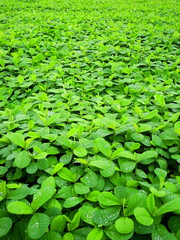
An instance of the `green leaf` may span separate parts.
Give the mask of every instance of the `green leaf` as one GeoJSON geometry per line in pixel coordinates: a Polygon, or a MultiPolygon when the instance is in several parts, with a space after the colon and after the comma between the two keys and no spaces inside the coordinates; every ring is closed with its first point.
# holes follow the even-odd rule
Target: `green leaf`
{"type": "Polygon", "coordinates": [[[18,167],[19,168],[25,168],[30,164],[31,160],[31,158],[29,154],[26,150],[23,150],[23,151],[19,153],[16,157],[14,161],[14,166],[18,167]]]}
{"type": "Polygon", "coordinates": [[[81,213],[79,212],[77,212],[70,223],[68,223],[67,228],[69,232],[70,230],[70,232],[74,230],[79,227],[81,217],[81,213]]]}
{"type": "Polygon", "coordinates": [[[92,240],[96,239],[97,240],[101,240],[103,235],[103,230],[99,228],[94,228],[88,235],[86,239],[88,240],[92,240]]]}
{"type": "Polygon", "coordinates": [[[30,238],[34,239],[38,239],[43,236],[43,235],[48,229],[48,228],[50,221],[49,217],[45,214],[41,213],[35,213],[30,220],[27,227],[27,231],[30,238]]]}
{"type": "Polygon", "coordinates": [[[156,215],[159,216],[165,213],[175,211],[179,211],[180,209],[180,198],[176,198],[164,204],[157,210],[156,215]]]}
{"type": "Polygon", "coordinates": [[[53,175],[59,171],[61,169],[63,169],[61,168],[65,165],[63,163],[59,163],[55,165],[51,173],[51,175],[53,175]]]}
{"type": "Polygon", "coordinates": [[[19,214],[17,215],[22,214],[24,215],[29,214],[33,214],[34,211],[33,210],[31,207],[31,206],[26,205],[24,202],[18,201],[12,201],[14,202],[10,202],[7,206],[8,213],[9,212],[13,214],[19,214]]]}
{"type": "Polygon", "coordinates": [[[119,161],[120,165],[120,170],[125,173],[132,172],[135,168],[136,167],[136,163],[131,161],[123,161],[121,164],[121,161],[119,161]]]}
{"type": "Polygon", "coordinates": [[[81,157],[85,157],[87,154],[87,150],[84,148],[80,147],[76,147],[73,151],[76,156],[81,157]]]}
{"type": "Polygon", "coordinates": [[[37,210],[39,208],[50,199],[51,199],[51,198],[55,192],[55,182],[53,177],[48,177],[48,178],[44,180],[40,189],[34,194],[32,203],[31,204],[32,208],[35,210],[37,210]]]}
{"type": "Polygon", "coordinates": [[[98,178],[97,174],[93,171],[90,169],[86,169],[87,174],[85,175],[81,178],[81,182],[82,182],[86,185],[92,188],[96,186],[97,186],[98,178]]]}
{"type": "Polygon", "coordinates": [[[168,223],[168,227],[173,233],[177,233],[180,229],[180,216],[173,216],[169,218],[168,223]]]}
{"type": "Polygon", "coordinates": [[[8,170],[8,168],[1,166],[0,167],[0,175],[1,175],[5,174],[8,170]]]}
{"type": "Polygon", "coordinates": [[[42,240],[62,240],[62,238],[60,234],[56,232],[51,232],[53,231],[49,232],[44,235],[43,236],[41,239],[42,240]]]}
{"type": "Polygon", "coordinates": [[[155,212],[156,208],[155,203],[155,199],[153,194],[151,193],[150,193],[147,198],[147,205],[148,209],[152,216],[155,212]]]}
{"type": "Polygon", "coordinates": [[[76,193],[82,195],[80,194],[85,194],[89,192],[90,192],[90,188],[82,183],[75,183],[74,186],[74,190],[76,193]]]}
{"type": "Polygon", "coordinates": [[[164,143],[162,139],[158,136],[153,134],[152,137],[151,145],[152,144],[155,146],[163,148],[167,148],[167,147],[164,143]]]}
{"type": "Polygon", "coordinates": [[[7,234],[11,228],[12,226],[12,222],[11,218],[7,217],[1,217],[0,220],[0,237],[1,237],[7,234]]]}
{"type": "Polygon", "coordinates": [[[154,110],[151,112],[143,114],[143,118],[146,120],[152,119],[154,117],[158,114],[158,110],[154,110]]]}
{"type": "Polygon", "coordinates": [[[158,155],[159,154],[155,151],[149,150],[150,151],[146,151],[141,154],[138,158],[138,161],[140,161],[152,158],[156,158],[158,155]]]}
{"type": "Polygon", "coordinates": [[[110,157],[112,153],[110,144],[105,140],[102,138],[97,138],[95,141],[95,145],[99,151],[105,155],[105,156],[110,157]]]}
{"type": "Polygon", "coordinates": [[[23,186],[15,190],[11,190],[8,194],[7,197],[8,199],[12,199],[17,200],[25,198],[28,194],[29,196],[30,190],[31,189],[25,186],[23,186]]]}
{"type": "Polygon", "coordinates": [[[59,138],[58,136],[56,140],[57,142],[57,143],[68,148],[72,148],[72,141],[70,140],[65,136],[59,136],[59,138]]]}
{"type": "Polygon", "coordinates": [[[10,140],[10,141],[23,148],[25,148],[26,143],[25,142],[23,134],[19,133],[10,133],[9,132],[8,137],[10,140]]]}
{"type": "Polygon", "coordinates": [[[72,182],[75,182],[76,180],[76,174],[72,173],[68,168],[65,167],[61,168],[58,172],[58,176],[65,180],[72,182]]]}
{"type": "Polygon", "coordinates": [[[104,231],[105,231],[105,233],[108,237],[108,239],[115,240],[127,240],[131,239],[131,236],[132,238],[134,232],[132,231],[131,233],[127,234],[120,234],[116,229],[114,224],[109,225],[111,226],[106,227],[104,231]]]}
{"type": "Polygon", "coordinates": [[[156,226],[156,230],[152,233],[152,240],[177,240],[175,236],[168,232],[168,231],[164,225],[160,224],[161,225],[156,226]]]}
{"type": "Polygon", "coordinates": [[[142,141],[144,138],[143,134],[137,133],[132,133],[131,136],[134,141],[142,141]]]}
{"type": "Polygon", "coordinates": [[[47,121],[47,124],[48,126],[60,119],[60,114],[58,113],[53,114],[47,121]]]}
{"type": "Polygon", "coordinates": [[[176,134],[180,135],[180,121],[179,121],[175,123],[174,126],[174,130],[176,134]]]}
{"type": "Polygon", "coordinates": [[[77,205],[83,201],[84,199],[85,198],[77,197],[71,197],[67,199],[66,199],[63,206],[65,208],[71,208],[77,205]]]}
{"type": "Polygon", "coordinates": [[[154,97],[155,99],[162,108],[165,106],[165,100],[163,95],[159,94],[155,94],[154,97]]]}
{"type": "Polygon", "coordinates": [[[65,233],[62,239],[63,240],[74,240],[73,234],[69,232],[67,233],[65,233]]]}
{"type": "Polygon", "coordinates": [[[118,198],[110,192],[102,192],[98,195],[98,199],[99,203],[105,206],[111,206],[120,205],[120,202],[118,198]]]}
{"type": "Polygon", "coordinates": [[[91,166],[92,166],[102,169],[107,169],[112,166],[112,162],[111,161],[101,157],[97,155],[95,156],[91,159],[90,160],[88,165],[91,166]]]}
{"type": "Polygon", "coordinates": [[[133,220],[127,217],[122,217],[118,219],[115,222],[115,227],[118,232],[122,234],[128,234],[133,231],[134,228],[134,224],[133,220]]]}
{"type": "Polygon", "coordinates": [[[6,191],[7,193],[6,188],[6,181],[2,181],[0,184],[0,201],[2,201],[6,196],[6,191]]]}
{"type": "Polygon", "coordinates": [[[61,198],[66,199],[72,196],[73,188],[73,186],[71,185],[69,186],[65,186],[61,188],[58,192],[55,197],[57,198],[61,198]]]}
{"type": "Polygon", "coordinates": [[[139,207],[134,210],[134,215],[137,221],[143,225],[148,226],[150,226],[153,222],[154,221],[150,214],[149,213],[145,208],[141,208],[139,207]]]}
{"type": "Polygon", "coordinates": [[[32,157],[35,159],[38,159],[36,160],[47,158],[45,157],[49,154],[46,152],[40,152],[42,153],[38,153],[38,154],[32,157]]]}
{"type": "Polygon", "coordinates": [[[121,151],[123,152],[119,153],[119,157],[128,158],[128,159],[135,160],[135,158],[134,154],[129,151],[121,151]]]}
{"type": "Polygon", "coordinates": [[[52,219],[50,230],[53,231],[62,233],[64,230],[66,226],[66,221],[63,215],[58,215],[57,217],[53,218],[53,221],[52,219]]]}
{"type": "Polygon", "coordinates": [[[116,206],[114,207],[108,207],[104,209],[97,209],[93,211],[92,216],[92,221],[96,224],[102,226],[100,225],[106,226],[111,225],[109,224],[113,224],[111,223],[118,218],[120,210],[120,207],[116,206]]]}
{"type": "Polygon", "coordinates": [[[87,195],[86,199],[90,201],[94,202],[98,201],[98,196],[100,192],[95,190],[96,191],[92,191],[87,195]]]}
{"type": "Polygon", "coordinates": [[[159,191],[155,188],[153,187],[148,188],[150,189],[150,190],[153,194],[154,195],[157,197],[164,197],[166,194],[166,192],[162,190],[160,191],[159,191]]]}
{"type": "Polygon", "coordinates": [[[82,221],[89,224],[94,226],[95,225],[92,220],[92,215],[95,209],[90,205],[87,206],[86,205],[82,206],[79,210],[80,214],[81,212],[81,217],[82,221]]]}

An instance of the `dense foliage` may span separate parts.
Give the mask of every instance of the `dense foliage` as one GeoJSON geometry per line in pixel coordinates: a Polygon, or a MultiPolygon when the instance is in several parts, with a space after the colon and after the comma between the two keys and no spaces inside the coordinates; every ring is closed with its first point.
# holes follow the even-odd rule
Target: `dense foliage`
{"type": "Polygon", "coordinates": [[[134,239],[173,240],[180,239],[180,179],[179,175],[180,151],[180,111],[179,58],[180,52],[178,46],[180,40],[178,15],[180,11],[177,0],[148,1],[142,0],[26,0],[1,0],[0,7],[0,72],[0,228],[0,240],[30,240],[34,239],[49,240],[123,240],[134,239]]]}

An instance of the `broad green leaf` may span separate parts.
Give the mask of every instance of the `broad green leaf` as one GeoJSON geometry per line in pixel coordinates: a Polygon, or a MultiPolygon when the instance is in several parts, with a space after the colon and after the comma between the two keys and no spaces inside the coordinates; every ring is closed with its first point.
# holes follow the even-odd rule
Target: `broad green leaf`
{"type": "Polygon", "coordinates": [[[159,94],[155,94],[154,97],[156,101],[156,103],[157,101],[159,105],[163,108],[165,105],[165,100],[163,95],[159,94]]]}
{"type": "Polygon", "coordinates": [[[140,161],[152,158],[156,158],[158,155],[159,154],[155,151],[149,150],[150,151],[146,151],[141,154],[138,158],[138,161],[140,161]]]}
{"type": "Polygon", "coordinates": [[[59,120],[60,116],[60,114],[58,113],[53,114],[47,121],[47,124],[48,126],[55,122],[59,120]]]}
{"type": "Polygon", "coordinates": [[[152,139],[151,144],[155,146],[163,148],[167,148],[167,147],[164,143],[163,141],[159,136],[152,134],[152,139]]]}
{"type": "Polygon", "coordinates": [[[108,161],[109,167],[105,169],[100,170],[100,173],[102,176],[108,178],[106,177],[111,177],[115,172],[116,171],[116,167],[114,163],[112,161],[108,161]]]}
{"type": "Polygon", "coordinates": [[[134,215],[137,221],[143,225],[148,226],[150,226],[153,222],[154,220],[153,219],[147,210],[144,208],[137,207],[134,211],[134,215]]]}
{"type": "Polygon", "coordinates": [[[131,136],[134,141],[143,141],[144,137],[143,134],[137,133],[132,133],[131,136]]]}
{"type": "Polygon", "coordinates": [[[65,233],[62,239],[63,240],[74,240],[74,237],[72,233],[68,232],[66,233],[65,233]]]}
{"type": "Polygon", "coordinates": [[[59,163],[55,165],[51,173],[51,175],[53,175],[59,171],[61,169],[63,169],[61,168],[65,165],[63,163],[59,163]]]}
{"type": "Polygon", "coordinates": [[[72,148],[72,141],[65,136],[58,136],[56,140],[58,144],[59,144],[68,148],[72,148]]]}
{"type": "Polygon", "coordinates": [[[90,205],[86,206],[85,205],[83,206],[79,209],[80,214],[81,212],[81,217],[82,221],[91,225],[95,226],[95,225],[92,220],[92,215],[95,209],[90,205]]]}
{"type": "Polygon", "coordinates": [[[141,224],[135,219],[134,222],[135,223],[134,227],[134,231],[138,234],[140,235],[149,234],[155,231],[155,226],[154,222],[153,224],[149,226],[145,226],[141,224]]]}
{"type": "Polygon", "coordinates": [[[165,213],[180,210],[180,198],[175,198],[177,199],[174,199],[164,204],[157,210],[156,215],[159,216],[165,213]]]}
{"type": "Polygon", "coordinates": [[[19,214],[17,215],[22,214],[24,215],[29,214],[33,214],[34,211],[33,210],[31,207],[31,206],[25,204],[24,202],[20,201],[12,201],[14,202],[10,202],[7,206],[8,213],[9,212],[13,214],[19,214]]]}
{"type": "Polygon", "coordinates": [[[162,190],[160,191],[153,187],[150,187],[150,190],[153,194],[154,195],[157,197],[164,197],[166,194],[166,192],[162,190]]]}
{"type": "Polygon", "coordinates": [[[156,168],[154,171],[158,178],[161,179],[165,180],[165,179],[167,175],[167,171],[164,170],[159,168],[156,168]]]}
{"type": "Polygon", "coordinates": [[[67,224],[67,228],[69,232],[70,230],[70,232],[74,230],[79,227],[81,217],[81,213],[78,211],[73,218],[71,222],[67,224]]]}
{"type": "Polygon", "coordinates": [[[105,233],[108,237],[108,239],[115,240],[127,240],[131,239],[131,236],[132,238],[134,232],[132,231],[131,233],[127,234],[122,234],[117,231],[114,224],[109,225],[111,226],[106,227],[104,231],[105,233]]]}
{"type": "Polygon", "coordinates": [[[27,186],[23,186],[15,190],[12,190],[8,193],[7,197],[8,199],[12,199],[17,200],[25,198],[26,196],[30,194],[30,188],[26,187],[27,186]]]}
{"type": "Polygon", "coordinates": [[[96,173],[90,169],[88,169],[86,170],[87,174],[85,175],[80,179],[81,181],[82,182],[86,185],[92,188],[96,186],[98,181],[98,177],[96,173]]]}
{"type": "Polygon", "coordinates": [[[1,237],[7,234],[11,228],[13,222],[12,222],[11,218],[7,217],[1,217],[0,220],[0,237],[1,237]]]}
{"type": "Polygon", "coordinates": [[[169,233],[165,226],[161,224],[156,226],[156,230],[152,233],[152,240],[177,240],[175,236],[173,234],[169,233]]]}
{"type": "Polygon", "coordinates": [[[23,134],[19,133],[10,133],[9,132],[8,137],[10,140],[10,141],[23,148],[25,148],[26,142],[25,144],[25,140],[23,134]]]}
{"type": "Polygon", "coordinates": [[[96,239],[97,240],[101,240],[103,235],[103,230],[99,228],[94,228],[88,235],[86,239],[88,240],[92,240],[96,239]]]}
{"type": "Polygon", "coordinates": [[[179,121],[174,124],[174,128],[175,134],[176,132],[179,136],[180,134],[180,121],[179,121]]]}
{"type": "Polygon", "coordinates": [[[76,180],[76,174],[75,174],[68,169],[69,168],[64,167],[62,168],[58,171],[58,176],[65,180],[72,182],[75,182],[76,180]]]}
{"type": "Polygon", "coordinates": [[[58,192],[55,197],[57,198],[61,198],[66,199],[72,196],[73,188],[73,186],[71,185],[69,186],[65,186],[61,188],[58,192]]]}
{"type": "Polygon", "coordinates": [[[168,226],[170,230],[174,233],[177,233],[180,229],[180,216],[173,216],[169,218],[168,222],[168,226]]]}
{"type": "Polygon", "coordinates": [[[74,186],[74,190],[76,193],[81,195],[82,194],[88,194],[86,193],[90,192],[90,188],[82,183],[75,183],[74,186]]]}
{"type": "Polygon", "coordinates": [[[120,205],[120,202],[118,198],[110,192],[102,192],[98,195],[98,199],[99,203],[105,206],[111,206],[120,205]]]}
{"type": "Polygon", "coordinates": [[[55,192],[55,182],[53,177],[48,177],[48,178],[44,180],[40,189],[34,194],[32,203],[31,204],[32,208],[35,210],[37,210],[39,208],[50,199],[51,199],[51,198],[55,192]]]}
{"type": "Polygon", "coordinates": [[[50,226],[50,230],[53,231],[62,233],[64,230],[66,226],[66,220],[63,215],[59,215],[53,219],[50,226]]]}
{"type": "Polygon", "coordinates": [[[147,205],[148,209],[152,216],[155,212],[156,208],[155,203],[155,199],[153,194],[151,193],[150,193],[147,198],[147,205]]]}
{"type": "MultiPolygon", "coordinates": [[[[135,208],[138,207],[146,207],[146,201],[147,197],[146,193],[145,193],[142,191],[138,191],[134,189],[135,190],[134,192],[129,189],[127,191],[127,195],[126,195],[127,197],[125,199],[127,198],[126,203],[125,201],[126,207],[126,209],[124,209],[124,214],[125,212],[126,216],[130,216],[133,215],[134,211],[135,208]]],[[[122,203],[124,199],[122,198],[122,203]]]]}
{"type": "Polygon", "coordinates": [[[2,201],[6,196],[7,191],[6,190],[6,181],[2,181],[0,184],[0,201],[2,201]]]}
{"type": "Polygon", "coordinates": [[[0,166],[0,175],[1,175],[5,174],[8,170],[9,169],[3,166],[0,166]]]}
{"type": "Polygon", "coordinates": [[[98,196],[100,192],[95,190],[96,191],[92,191],[87,195],[86,199],[93,202],[97,202],[98,200],[98,196]]]}
{"type": "Polygon", "coordinates": [[[56,232],[51,232],[53,231],[47,233],[46,232],[44,236],[43,234],[43,238],[42,236],[41,240],[62,240],[62,238],[60,234],[56,232]]]}
{"type": "Polygon", "coordinates": [[[146,132],[151,130],[152,128],[152,126],[148,124],[139,124],[138,132],[142,133],[140,132],[146,132]]]}
{"type": "Polygon", "coordinates": [[[90,160],[88,165],[91,166],[92,166],[102,169],[108,169],[111,165],[111,161],[101,157],[97,155],[95,156],[91,159],[90,160]]]}
{"type": "Polygon", "coordinates": [[[146,120],[152,119],[154,117],[158,114],[158,110],[154,110],[151,112],[143,114],[143,118],[146,120]]]}
{"type": "Polygon", "coordinates": [[[120,170],[125,173],[131,172],[135,169],[136,165],[136,163],[131,161],[123,161],[122,164],[120,160],[119,162],[120,166],[120,170]]]}
{"type": "Polygon", "coordinates": [[[135,160],[135,158],[134,154],[129,151],[121,151],[123,152],[119,153],[119,157],[128,158],[128,159],[135,160]]]}
{"type": "Polygon", "coordinates": [[[31,160],[31,158],[29,154],[26,150],[24,150],[18,154],[15,158],[14,162],[14,166],[18,167],[19,168],[25,168],[30,164],[31,160]]]}
{"type": "Polygon", "coordinates": [[[95,145],[99,151],[103,153],[106,157],[110,157],[112,153],[111,147],[110,145],[107,141],[102,138],[97,138],[95,141],[95,145]]]}
{"type": "Polygon", "coordinates": [[[108,207],[104,209],[97,209],[93,211],[92,216],[92,220],[95,224],[100,225],[107,226],[111,224],[112,224],[112,222],[118,218],[120,210],[120,207],[116,206],[114,207],[108,207]]]}
{"type": "Polygon", "coordinates": [[[74,151],[74,154],[78,157],[85,157],[87,154],[87,150],[84,148],[80,147],[76,147],[73,151],[74,151]]]}
{"type": "Polygon", "coordinates": [[[84,199],[80,197],[69,197],[71,198],[67,198],[64,203],[63,207],[66,208],[71,208],[77,205],[83,201],[84,199]]]}
{"type": "Polygon", "coordinates": [[[46,152],[40,152],[42,153],[38,153],[38,154],[32,157],[35,159],[38,159],[36,160],[47,158],[45,157],[49,154],[46,152]]]}
{"type": "Polygon", "coordinates": [[[41,213],[35,213],[31,218],[28,224],[27,229],[28,234],[30,238],[34,239],[38,239],[43,236],[43,235],[48,229],[48,228],[50,221],[49,217],[45,214],[41,213]]]}
{"type": "Polygon", "coordinates": [[[133,231],[134,227],[134,223],[132,219],[127,217],[122,217],[118,219],[115,222],[115,227],[118,232],[122,234],[128,234],[133,231]]]}

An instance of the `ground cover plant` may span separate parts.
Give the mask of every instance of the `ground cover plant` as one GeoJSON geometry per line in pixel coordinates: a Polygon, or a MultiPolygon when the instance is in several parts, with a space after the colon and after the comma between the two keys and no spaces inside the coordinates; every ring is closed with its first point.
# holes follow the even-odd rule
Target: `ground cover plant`
{"type": "Polygon", "coordinates": [[[47,240],[125,240],[132,239],[173,240],[180,239],[180,166],[180,121],[179,48],[180,39],[179,28],[179,3],[175,0],[150,1],[132,0],[75,0],[49,0],[1,0],[0,5],[0,163],[0,240],[30,240],[34,239],[47,240]]]}

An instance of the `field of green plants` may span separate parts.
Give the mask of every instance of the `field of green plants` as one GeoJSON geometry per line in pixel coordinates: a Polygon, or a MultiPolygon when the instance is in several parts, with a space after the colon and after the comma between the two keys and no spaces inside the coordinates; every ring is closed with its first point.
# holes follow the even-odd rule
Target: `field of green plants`
{"type": "Polygon", "coordinates": [[[1,0],[0,5],[0,240],[129,240],[180,240],[180,93],[180,48],[180,23],[179,19],[180,5],[178,0],[16,0],[1,0]]]}

